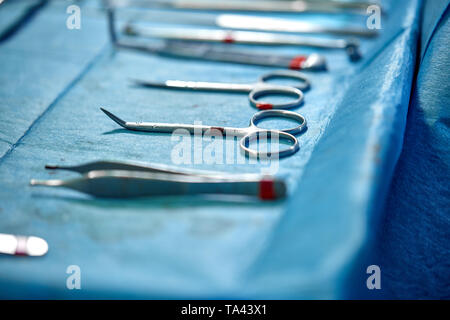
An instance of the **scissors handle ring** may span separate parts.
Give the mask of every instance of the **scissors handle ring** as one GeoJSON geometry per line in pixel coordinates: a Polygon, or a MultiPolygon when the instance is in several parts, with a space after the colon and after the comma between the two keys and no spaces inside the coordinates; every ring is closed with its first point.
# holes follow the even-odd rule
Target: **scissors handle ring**
{"type": "Polygon", "coordinates": [[[288,86],[293,87],[299,89],[303,91],[306,91],[310,89],[310,83],[308,79],[303,73],[293,70],[276,70],[271,72],[263,74],[263,75],[258,78],[259,82],[267,83],[269,79],[291,79],[301,82],[296,85],[290,85],[288,86]]]}
{"type": "Polygon", "coordinates": [[[255,158],[259,159],[270,160],[278,159],[292,155],[299,150],[299,143],[296,137],[288,133],[280,131],[274,130],[258,130],[250,133],[244,136],[240,141],[240,147],[244,152],[246,156],[255,158]],[[266,140],[275,138],[290,141],[292,145],[284,149],[277,151],[270,151],[264,152],[252,149],[249,146],[251,141],[259,140],[261,138],[266,140]]]}
{"type": "Polygon", "coordinates": [[[245,152],[246,156],[255,157],[261,159],[269,159],[286,157],[296,153],[299,149],[299,144],[298,140],[294,135],[300,133],[306,129],[307,123],[305,117],[295,112],[284,110],[264,110],[256,113],[250,120],[250,128],[255,129],[243,137],[240,142],[240,146],[245,152]],[[250,148],[249,146],[251,141],[258,140],[259,138],[266,139],[273,139],[273,138],[286,140],[291,142],[291,145],[287,148],[273,152],[262,152],[250,148]],[[274,117],[292,119],[298,122],[298,126],[292,128],[277,130],[269,130],[261,128],[257,126],[260,121],[266,118],[269,118],[274,117]]]}
{"type": "MultiPolygon", "coordinates": [[[[290,111],[284,110],[264,110],[254,114],[250,121],[250,126],[258,128],[258,123],[263,119],[272,117],[285,118],[294,120],[300,124],[298,126],[286,129],[275,130],[294,135],[298,134],[305,130],[307,126],[307,122],[304,116],[298,113],[290,111]]],[[[258,129],[263,129],[262,127],[258,129]]]]}
{"type": "Polygon", "coordinates": [[[261,110],[274,109],[284,109],[297,107],[301,105],[303,101],[304,96],[302,91],[298,89],[293,87],[272,85],[265,85],[263,86],[257,87],[250,92],[249,95],[250,104],[255,107],[261,110]],[[275,104],[262,101],[258,101],[257,99],[263,96],[270,95],[273,94],[278,94],[290,96],[294,96],[295,99],[285,103],[279,103],[275,104]]]}

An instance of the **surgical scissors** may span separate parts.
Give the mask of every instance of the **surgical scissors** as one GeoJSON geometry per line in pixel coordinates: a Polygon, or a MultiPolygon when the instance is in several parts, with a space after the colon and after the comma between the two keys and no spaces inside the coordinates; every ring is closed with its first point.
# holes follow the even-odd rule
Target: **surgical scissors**
{"type": "Polygon", "coordinates": [[[221,83],[215,82],[198,82],[192,81],[170,80],[160,82],[137,80],[133,80],[137,85],[145,87],[152,87],[174,89],[199,90],[203,91],[240,92],[249,92],[249,99],[251,106],[255,107],[261,110],[272,109],[283,109],[297,107],[303,102],[303,94],[302,90],[307,90],[311,86],[308,80],[301,72],[290,70],[279,70],[263,74],[256,83],[252,84],[221,83]],[[291,101],[283,103],[270,103],[262,101],[258,101],[258,98],[273,94],[278,94],[296,97],[291,101]],[[267,81],[276,78],[285,78],[298,80],[301,82],[294,86],[287,86],[268,84],[267,81]]]}
{"type": "Polygon", "coordinates": [[[152,132],[172,133],[176,130],[181,129],[187,130],[191,134],[203,133],[210,134],[214,131],[218,131],[226,136],[237,137],[242,137],[239,144],[246,156],[262,159],[275,159],[292,155],[299,150],[299,144],[298,140],[294,135],[301,133],[306,129],[306,119],[301,115],[292,111],[282,110],[266,110],[257,112],[251,119],[249,127],[245,128],[237,128],[199,125],[137,122],[129,122],[121,119],[103,108],[100,108],[105,114],[118,124],[128,130],[152,132]],[[276,151],[271,151],[265,152],[254,150],[249,147],[251,141],[256,141],[260,138],[263,140],[273,140],[277,143],[277,139],[281,139],[291,142],[290,147],[276,151]],[[270,129],[264,129],[257,127],[258,122],[266,118],[275,118],[293,119],[300,124],[296,127],[278,130],[270,129]]]}

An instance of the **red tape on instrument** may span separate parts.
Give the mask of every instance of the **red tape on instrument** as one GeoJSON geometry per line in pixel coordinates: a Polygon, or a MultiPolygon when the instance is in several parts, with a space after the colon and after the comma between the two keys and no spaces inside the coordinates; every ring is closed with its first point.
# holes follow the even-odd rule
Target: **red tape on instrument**
{"type": "Polygon", "coordinates": [[[264,110],[273,109],[273,104],[267,103],[260,103],[256,104],[256,107],[261,110],[264,110]]]}
{"type": "Polygon", "coordinates": [[[16,249],[14,254],[16,255],[23,256],[27,255],[27,237],[22,236],[18,236],[16,237],[17,241],[16,249]]]}
{"type": "Polygon", "coordinates": [[[235,42],[235,40],[231,34],[228,35],[227,34],[223,40],[224,43],[231,43],[235,42]]]}
{"type": "Polygon", "coordinates": [[[263,200],[272,200],[276,198],[274,187],[274,183],[273,180],[269,180],[268,179],[264,180],[261,180],[260,183],[260,190],[259,197],[263,200]]]}
{"type": "Polygon", "coordinates": [[[289,68],[292,69],[297,70],[302,69],[302,64],[306,61],[307,57],[305,56],[296,56],[290,61],[289,68]]]}

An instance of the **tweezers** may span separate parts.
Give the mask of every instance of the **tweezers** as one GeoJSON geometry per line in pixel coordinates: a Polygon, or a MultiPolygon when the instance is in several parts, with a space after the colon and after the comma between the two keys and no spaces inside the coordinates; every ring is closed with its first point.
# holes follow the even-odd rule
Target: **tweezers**
{"type": "Polygon", "coordinates": [[[286,194],[286,186],[284,180],[278,179],[271,176],[252,174],[237,175],[206,171],[179,170],[172,167],[160,165],[147,165],[122,162],[101,161],[75,166],[61,166],[47,165],[46,169],[62,169],[82,173],[83,177],[67,180],[31,180],[30,185],[35,186],[64,187],[79,191],[96,197],[111,198],[128,198],[154,196],[214,194],[223,194],[256,197],[263,200],[274,200],[283,198],[286,194]]]}

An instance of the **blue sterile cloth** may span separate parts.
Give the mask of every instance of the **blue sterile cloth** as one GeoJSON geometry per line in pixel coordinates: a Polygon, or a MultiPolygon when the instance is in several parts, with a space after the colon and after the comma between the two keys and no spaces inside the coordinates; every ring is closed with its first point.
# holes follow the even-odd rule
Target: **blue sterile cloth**
{"type": "Polygon", "coordinates": [[[0,41],[3,41],[8,38],[13,36],[17,32],[32,19],[35,14],[44,6],[46,5],[47,1],[43,0],[18,0],[14,1],[10,1],[3,3],[3,7],[0,12],[0,41]],[[7,10],[2,10],[7,7],[7,10]]]}
{"type": "MultiPolygon", "coordinates": [[[[348,289],[355,283],[365,285],[365,278],[356,280],[366,267],[364,253],[374,240],[375,232],[381,221],[387,190],[401,149],[416,59],[420,1],[397,1],[389,3],[387,16],[382,18],[382,33],[376,40],[362,40],[364,60],[352,64],[341,51],[323,52],[329,63],[329,72],[308,74],[313,88],[306,93],[304,105],[297,110],[308,119],[308,131],[299,137],[301,147],[298,153],[279,162],[278,176],[286,179],[289,190],[288,199],[271,203],[218,198],[168,197],[134,200],[110,200],[94,199],[69,190],[29,187],[30,179],[70,178],[77,175],[65,172],[51,173],[42,169],[46,163],[76,164],[99,159],[132,160],[171,164],[171,153],[176,143],[170,135],[133,133],[120,129],[98,109],[103,106],[127,120],[184,123],[200,122],[211,125],[245,127],[256,110],[249,107],[246,95],[141,89],[130,86],[129,78],[160,80],[170,79],[251,83],[271,68],[199,61],[181,60],[125,50],[114,50],[109,42],[105,15],[94,1],[81,2],[82,26],[81,30],[67,30],[66,2],[50,2],[12,37],[1,43],[0,105],[0,232],[41,236],[48,241],[50,249],[46,256],[39,258],[0,257],[0,293],[1,297],[44,298],[337,298],[363,296],[368,293],[348,289]],[[82,290],[68,290],[66,268],[77,264],[81,270],[82,290]]],[[[187,164],[183,166],[228,172],[260,172],[265,164],[248,161],[236,150],[237,164],[187,164]]],[[[309,53],[314,49],[262,48],[256,47],[259,51],[290,54],[309,53]]],[[[193,146],[192,159],[209,144],[204,140],[201,147],[193,146]]],[[[352,17],[342,17],[336,23],[345,24],[352,17]]]]}
{"type": "Polygon", "coordinates": [[[450,85],[449,81],[450,57],[449,49],[450,39],[449,1],[426,1],[423,20],[420,63],[414,90],[411,100],[402,153],[395,171],[386,207],[386,218],[380,233],[375,260],[379,262],[384,274],[384,288],[393,298],[450,298],[450,279],[448,275],[450,267],[450,194],[449,190],[450,172],[450,128],[450,85]]]}

